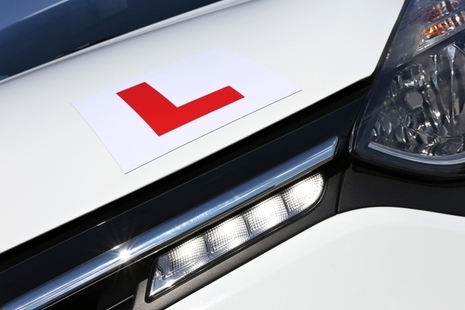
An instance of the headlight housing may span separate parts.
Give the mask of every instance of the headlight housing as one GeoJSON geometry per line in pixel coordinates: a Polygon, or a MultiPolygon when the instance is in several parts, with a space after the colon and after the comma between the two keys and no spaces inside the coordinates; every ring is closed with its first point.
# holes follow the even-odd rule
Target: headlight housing
{"type": "Polygon", "coordinates": [[[362,116],[358,121],[354,129],[351,148],[353,153],[367,160],[379,162],[413,172],[439,176],[459,176],[465,174],[465,76],[465,18],[465,2],[457,0],[440,1],[436,0],[414,0],[408,2],[404,9],[396,31],[366,101],[362,116]]]}

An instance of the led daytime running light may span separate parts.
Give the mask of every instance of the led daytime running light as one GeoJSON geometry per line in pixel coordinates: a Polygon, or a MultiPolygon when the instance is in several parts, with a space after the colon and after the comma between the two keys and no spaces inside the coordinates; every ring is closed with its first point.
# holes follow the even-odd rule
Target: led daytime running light
{"type": "Polygon", "coordinates": [[[192,238],[159,257],[156,264],[155,272],[151,284],[149,297],[153,297],[169,288],[190,274],[221,256],[263,233],[277,226],[292,217],[308,209],[316,203],[323,192],[324,182],[322,174],[315,174],[255,205],[232,218],[222,221],[201,235],[192,238]]]}

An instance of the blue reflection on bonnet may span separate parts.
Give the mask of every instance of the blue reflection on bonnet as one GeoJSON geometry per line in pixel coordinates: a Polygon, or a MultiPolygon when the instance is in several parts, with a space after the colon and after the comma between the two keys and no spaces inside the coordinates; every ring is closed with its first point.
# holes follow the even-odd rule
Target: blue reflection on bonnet
{"type": "Polygon", "coordinates": [[[14,75],[89,46],[157,22],[222,0],[32,0],[0,0],[0,79],[14,75]]]}

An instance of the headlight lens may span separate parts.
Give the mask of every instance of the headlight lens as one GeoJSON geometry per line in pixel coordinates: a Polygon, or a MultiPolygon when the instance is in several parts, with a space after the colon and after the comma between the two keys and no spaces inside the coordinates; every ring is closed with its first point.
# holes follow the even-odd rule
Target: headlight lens
{"type": "Polygon", "coordinates": [[[380,71],[375,80],[364,111],[354,130],[352,145],[352,151],[364,158],[379,161],[410,170],[437,175],[463,174],[465,166],[465,79],[463,75],[465,71],[465,12],[464,1],[413,0],[407,3],[398,27],[380,71]]]}

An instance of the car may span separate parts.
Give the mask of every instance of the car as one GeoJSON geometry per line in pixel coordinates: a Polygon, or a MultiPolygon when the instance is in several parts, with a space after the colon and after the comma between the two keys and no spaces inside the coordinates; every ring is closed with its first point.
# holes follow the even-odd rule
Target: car
{"type": "Polygon", "coordinates": [[[0,309],[130,309],[343,308],[352,309],[393,308],[462,309],[465,300],[462,289],[465,232],[463,131],[465,94],[463,84],[465,3],[460,0],[352,0],[348,1],[268,0],[149,1],[145,0],[46,0],[33,2],[4,0],[0,14],[0,113],[1,177],[0,240],[0,309]]]}

